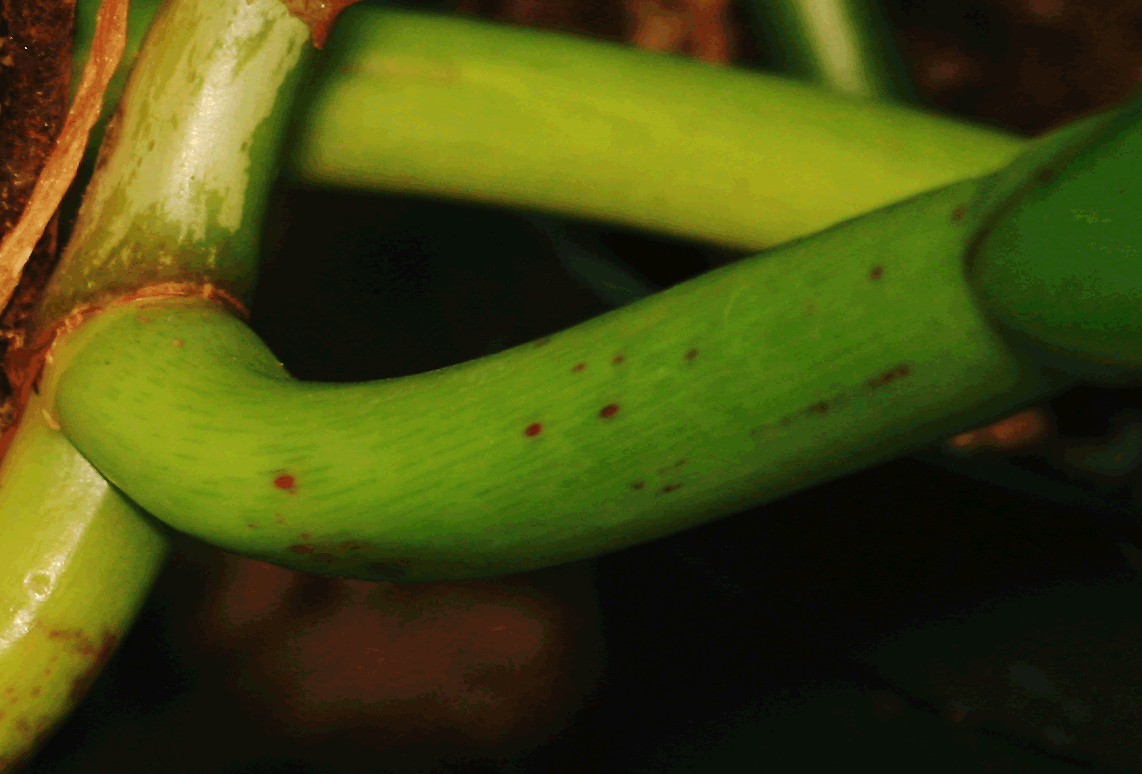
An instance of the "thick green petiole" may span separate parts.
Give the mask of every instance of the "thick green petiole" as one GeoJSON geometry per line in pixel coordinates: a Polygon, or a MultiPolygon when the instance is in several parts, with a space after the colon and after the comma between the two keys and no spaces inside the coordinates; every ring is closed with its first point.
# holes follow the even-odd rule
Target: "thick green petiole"
{"type": "Polygon", "coordinates": [[[85,694],[126,633],[143,604],[168,552],[167,530],[141,512],[110,485],[70,443],[50,417],[47,397],[33,396],[13,442],[0,464],[0,544],[4,547],[0,570],[0,685],[4,686],[0,723],[0,772],[15,771],[50,735],[85,694]]]}
{"type": "Polygon", "coordinates": [[[962,257],[981,213],[972,210],[983,181],[966,181],[865,216],[810,238],[718,270],[545,339],[469,363],[410,377],[346,385],[295,382],[249,328],[205,300],[160,300],[110,307],[57,346],[56,363],[45,377],[65,433],[102,473],[158,518],[211,544],[299,569],[375,579],[426,580],[508,573],[588,557],[661,536],[888,459],[1061,390],[1071,381],[1046,377],[1031,363],[1018,361],[985,322],[964,279],[962,257]]]}
{"type": "MultiPolygon", "coordinates": [[[[54,324],[79,304],[95,308],[108,299],[156,281],[217,285],[239,296],[252,286],[264,198],[275,173],[280,130],[309,33],[304,24],[288,15],[278,0],[218,3],[170,2],[155,22],[133,89],[143,110],[125,111],[116,130],[126,140],[101,160],[68,248],[37,309],[36,333],[50,338],[54,324]],[[222,105],[242,111],[218,124],[208,119],[222,105]],[[196,121],[179,112],[187,99],[198,112],[196,121]],[[141,153],[124,156],[125,147],[141,153]]],[[[0,724],[0,772],[21,767],[88,690],[140,609],[168,551],[167,531],[110,484],[63,435],[51,413],[55,397],[35,383],[19,386],[31,396],[0,465],[0,544],[5,547],[0,569],[0,682],[4,687],[0,724]]],[[[44,351],[33,347],[19,355],[31,363],[44,351]]]]}
{"type": "Polygon", "coordinates": [[[470,200],[630,226],[752,251],[798,238],[926,190],[995,171],[1011,161],[1027,143],[1014,135],[906,107],[834,93],[778,75],[719,68],[599,40],[404,9],[348,8],[329,41],[329,56],[300,112],[287,167],[301,182],[470,200]]]}
{"type": "Polygon", "coordinates": [[[1142,366],[1142,238],[1138,214],[1142,208],[1142,93],[1136,90],[1135,99],[1121,110],[1086,120],[1098,131],[1038,161],[1035,173],[1009,197],[994,221],[986,226],[971,254],[971,282],[994,324],[1011,340],[1046,362],[1091,380],[1109,384],[1137,383],[1142,366]]]}
{"type": "Polygon", "coordinates": [[[281,144],[296,89],[312,51],[305,24],[289,15],[280,0],[211,3],[206,0],[182,0],[164,5],[152,23],[123,98],[118,117],[112,121],[95,175],[88,187],[71,238],[37,308],[34,323],[41,330],[77,308],[158,283],[210,284],[247,301],[257,276],[257,246],[270,187],[278,172],[281,144]]]}
{"type": "MultiPolygon", "coordinates": [[[[148,46],[125,98],[124,142],[112,150],[57,280],[72,293],[49,298],[92,304],[88,321],[60,341],[44,376],[45,394],[56,396],[55,418],[86,458],[136,502],[174,527],[227,549],[305,570],[378,579],[442,579],[506,573],[588,557],[685,528],[867,466],[1034,402],[1073,383],[1010,349],[988,325],[964,276],[964,259],[977,233],[1032,170],[1020,166],[1086,137],[1088,123],[1035,142],[1009,169],[919,195],[673,288],[544,340],[456,367],[377,383],[338,385],[297,383],[239,320],[202,298],[113,302],[115,278],[136,266],[143,279],[225,284],[237,294],[248,288],[252,219],[263,192],[254,185],[252,149],[271,148],[276,135],[256,133],[207,152],[187,123],[211,139],[223,109],[249,112],[242,91],[203,88],[237,61],[224,55],[195,67],[176,67],[178,46],[148,46]],[[149,107],[160,82],[185,91],[186,113],[149,107]],[[165,119],[178,115],[177,132],[160,131],[165,119]]],[[[435,135],[420,152],[406,122],[387,116],[383,125],[409,159],[437,157],[462,166],[475,187],[491,185],[480,165],[503,163],[518,187],[520,171],[543,165],[480,154],[435,135]]],[[[424,79],[423,60],[407,59],[449,36],[425,18],[402,29],[398,15],[380,32],[407,54],[381,61],[381,72],[424,79]]],[[[529,104],[485,52],[463,68],[464,100],[489,87],[480,105],[529,104]]],[[[628,63],[727,98],[750,79],[697,76],[665,58],[600,49],[598,57],[636,55],[628,63]]],[[[291,77],[284,31],[269,61],[283,86],[291,77]]],[[[254,104],[271,125],[284,104],[277,85],[254,104]]],[[[596,137],[555,166],[562,180],[576,156],[613,146],[596,137]]],[[[572,93],[568,78],[539,109],[577,114],[558,99],[572,93]]],[[[541,48],[543,66],[560,72],[562,51],[555,39],[541,48]]],[[[164,11],[154,26],[187,45],[174,14],[164,11]]],[[[821,128],[822,148],[837,150],[846,127],[821,128]]],[[[585,177],[610,164],[577,162],[585,177]]],[[[655,125],[664,138],[677,128],[667,121],[655,125]]],[[[389,112],[406,89],[394,87],[389,112]]],[[[633,213],[650,205],[627,199],[633,213]]]]}

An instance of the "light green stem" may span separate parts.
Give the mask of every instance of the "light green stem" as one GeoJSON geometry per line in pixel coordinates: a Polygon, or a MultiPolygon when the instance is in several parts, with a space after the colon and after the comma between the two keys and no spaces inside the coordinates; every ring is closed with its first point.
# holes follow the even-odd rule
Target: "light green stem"
{"type": "Polygon", "coordinates": [[[157,517],[216,546],[299,569],[375,579],[430,580],[516,572],[591,556],[662,536],[888,459],[1071,386],[1012,355],[982,318],[963,276],[962,256],[981,217],[975,202],[986,181],[972,180],[942,189],[710,273],[545,339],[465,364],[405,378],[345,385],[295,382],[246,326],[204,301],[158,301],[111,308],[70,335],[59,350],[47,389],[58,390],[57,412],[66,434],[105,475],[157,517]]]}
{"type": "Polygon", "coordinates": [[[879,100],[915,101],[907,71],[896,50],[896,46],[876,0],[753,0],[748,7],[752,13],[755,31],[759,32],[776,70],[790,77],[806,80],[835,92],[879,100]]]}
{"type": "Polygon", "coordinates": [[[738,71],[573,36],[406,10],[349,8],[331,37],[325,69],[299,116],[288,169],[304,183],[400,192],[476,201],[636,227],[751,251],[810,234],[883,205],[962,179],[992,172],[1011,160],[1026,143],[1012,135],[905,107],[833,93],[779,76],[738,71]]]}
{"type": "MultiPolygon", "coordinates": [[[[40,333],[78,304],[98,305],[156,280],[216,283],[241,294],[252,285],[265,191],[275,174],[280,132],[309,31],[275,0],[227,2],[172,0],[156,20],[128,91],[121,124],[89,188],[71,240],[36,312],[40,333]],[[222,110],[221,123],[209,120],[222,110]]],[[[6,686],[0,718],[0,772],[15,771],[32,755],[86,692],[112,654],[141,607],[168,551],[167,531],[111,485],[64,436],[53,416],[54,396],[36,383],[0,468],[0,544],[5,547],[0,569],[0,685],[6,686]]]]}

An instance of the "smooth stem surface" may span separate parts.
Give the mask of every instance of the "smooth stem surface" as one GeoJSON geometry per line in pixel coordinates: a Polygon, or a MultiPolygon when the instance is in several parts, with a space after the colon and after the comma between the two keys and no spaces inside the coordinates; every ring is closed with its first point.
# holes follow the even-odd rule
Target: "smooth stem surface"
{"type": "Polygon", "coordinates": [[[983,307],[1003,334],[1052,364],[1107,384],[1138,384],[1142,361],[1142,231],[1138,217],[1142,200],[1142,93],[1137,89],[1133,100],[1122,109],[1098,117],[1090,124],[1097,129],[1089,138],[1043,161],[1037,176],[1014,194],[981,238],[971,256],[971,280],[983,307]]]}
{"type": "MultiPolygon", "coordinates": [[[[743,179],[764,189],[769,206],[757,207],[755,197],[735,195],[705,173],[728,169],[741,136],[719,134],[728,122],[716,119],[702,126],[709,154],[696,154],[686,132],[669,131],[671,112],[686,116],[694,110],[673,104],[668,89],[633,88],[630,76],[660,77],[654,70],[642,71],[648,55],[621,46],[550,33],[450,16],[355,6],[332,42],[332,58],[298,110],[301,142],[293,145],[291,167],[301,179],[315,184],[406,191],[409,182],[360,161],[388,165],[395,150],[379,131],[390,121],[382,109],[396,85],[391,73],[364,65],[401,57],[403,49],[375,31],[400,25],[404,36],[435,37],[442,19],[454,34],[449,43],[451,62],[468,72],[485,61],[475,54],[488,46],[503,54],[494,60],[499,76],[536,95],[550,95],[551,81],[577,92],[539,114],[523,112],[509,102],[493,109],[508,122],[489,135],[481,121],[464,133],[470,113],[442,118],[468,147],[513,153],[516,163],[499,167],[495,190],[474,191],[464,164],[456,168],[435,164],[440,147],[408,146],[404,152],[424,152],[426,158],[402,160],[402,164],[430,164],[430,195],[483,199],[506,205],[659,230],[652,202],[627,213],[632,189],[643,179],[670,174],[674,196],[704,204],[700,209],[680,208],[660,225],[669,232],[746,250],[767,247],[955,179],[986,173],[1014,155],[1025,141],[1004,132],[915,109],[902,127],[900,107],[883,112],[872,102],[853,125],[852,99],[823,98],[822,89],[885,100],[906,91],[891,59],[882,61],[881,25],[863,2],[834,0],[832,13],[784,14],[778,6],[761,27],[787,43],[813,34],[829,45],[790,49],[787,75],[734,71],[731,80],[751,79],[744,98],[777,107],[750,118],[752,157],[770,148],[781,160],[780,170],[758,163],[743,179]],[[642,107],[620,116],[627,124],[664,109],[663,120],[643,126],[654,152],[630,152],[630,147],[601,145],[583,151],[567,180],[584,198],[547,195],[534,181],[547,173],[523,162],[547,152],[535,146],[553,142],[559,122],[610,98],[612,110],[635,99],[642,107]],[[581,58],[603,77],[568,84],[569,72],[537,66],[537,57],[510,54],[551,45],[555,41],[569,68],[581,58]],[[881,89],[853,89],[825,72],[855,72],[862,82],[883,84],[881,89]],[[793,198],[812,203],[809,181],[819,180],[820,207],[772,206],[793,198]],[[791,126],[815,119],[809,143],[785,137],[791,126]],[[622,154],[623,165],[604,175],[589,162],[596,154],[603,164],[622,154]],[[362,102],[380,106],[378,122],[361,115],[362,102]],[[931,163],[933,142],[942,146],[937,163],[931,163]],[[828,179],[860,183],[840,189],[828,179]],[[566,118],[557,114],[560,105],[574,109],[566,118]],[[932,138],[912,131],[917,123],[924,132],[937,131],[932,138]],[[815,88],[792,79],[815,81],[815,88]]],[[[157,3],[145,0],[132,4],[128,46],[121,71],[110,86],[107,111],[109,116],[157,3]]],[[[470,101],[498,95],[476,92],[470,95],[411,94],[396,103],[404,111],[460,109],[470,101]]],[[[89,3],[80,3],[77,63],[83,58],[89,3]]],[[[683,88],[701,71],[671,56],[673,77],[683,63],[683,88]]],[[[717,111],[723,103],[703,99],[697,110],[717,111]]],[[[624,144],[638,137],[618,136],[624,144]]],[[[485,101],[476,112],[490,110],[485,101]]]]}
{"type": "Polygon", "coordinates": [[[0,462],[0,545],[4,546],[0,570],[0,695],[4,699],[0,719],[0,772],[13,771],[34,752],[83,697],[126,634],[159,573],[169,549],[168,531],[116,491],[69,442],[50,418],[46,396],[34,396],[27,408],[12,447],[0,462]]]}
{"type": "Polygon", "coordinates": [[[1016,359],[983,320],[963,276],[962,256],[980,214],[972,212],[982,181],[969,181],[923,195],[790,245],[732,264],[549,337],[479,360],[414,376],[352,385],[295,382],[249,329],[206,300],[165,300],[111,307],[64,339],[46,381],[65,433],[106,476],[151,513],[180,530],[225,549],[298,569],[373,579],[430,580],[510,573],[593,556],[687,528],[871,465],[1007,413],[1070,385],[1016,359]]]}
{"type": "Polygon", "coordinates": [[[909,108],[837,94],[780,76],[728,69],[568,35],[399,9],[349,8],[330,38],[330,57],[300,113],[287,169],[301,181],[320,185],[411,193],[476,201],[642,228],[748,251],[773,246],[924,191],[994,171],[1015,157],[1026,141],[1009,134],[909,108]]]}

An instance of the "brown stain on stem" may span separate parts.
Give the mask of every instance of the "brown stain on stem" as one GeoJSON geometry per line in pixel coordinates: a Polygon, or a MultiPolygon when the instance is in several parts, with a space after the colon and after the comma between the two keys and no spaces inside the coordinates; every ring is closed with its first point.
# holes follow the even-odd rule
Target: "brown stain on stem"
{"type": "Polygon", "coordinates": [[[50,361],[56,342],[107,308],[153,299],[202,297],[218,303],[240,319],[248,322],[249,314],[241,300],[226,291],[210,283],[161,283],[136,289],[129,293],[110,293],[78,306],[58,321],[42,330],[29,342],[6,353],[3,364],[13,391],[14,413],[11,423],[0,436],[0,459],[11,444],[26,405],[33,391],[38,395],[38,382],[45,364],[50,361]]]}

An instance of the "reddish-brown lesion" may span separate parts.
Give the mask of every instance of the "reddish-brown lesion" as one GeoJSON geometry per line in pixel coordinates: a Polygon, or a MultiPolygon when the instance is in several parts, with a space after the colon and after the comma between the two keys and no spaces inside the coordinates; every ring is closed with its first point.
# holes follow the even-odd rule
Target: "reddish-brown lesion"
{"type": "Polygon", "coordinates": [[[111,292],[97,299],[96,303],[88,303],[74,309],[60,320],[35,333],[34,338],[20,346],[8,350],[2,362],[11,391],[8,401],[10,420],[0,426],[0,460],[8,449],[15,435],[20,417],[32,393],[38,390],[40,376],[45,364],[50,361],[52,349],[57,341],[108,306],[132,303],[140,300],[164,298],[201,297],[217,302],[241,319],[248,320],[250,315],[242,301],[225,290],[209,283],[171,283],[145,286],[125,294],[111,292]]]}
{"type": "Polygon", "coordinates": [[[1051,422],[1043,409],[1038,407],[1031,407],[985,427],[962,433],[950,438],[946,443],[954,450],[965,451],[981,447],[986,447],[1004,451],[1026,448],[1041,443],[1052,434],[1051,422]]]}
{"type": "Polygon", "coordinates": [[[313,43],[316,48],[322,49],[328,36],[340,13],[347,7],[359,0],[281,0],[289,12],[303,21],[310,27],[313,43]]]}

